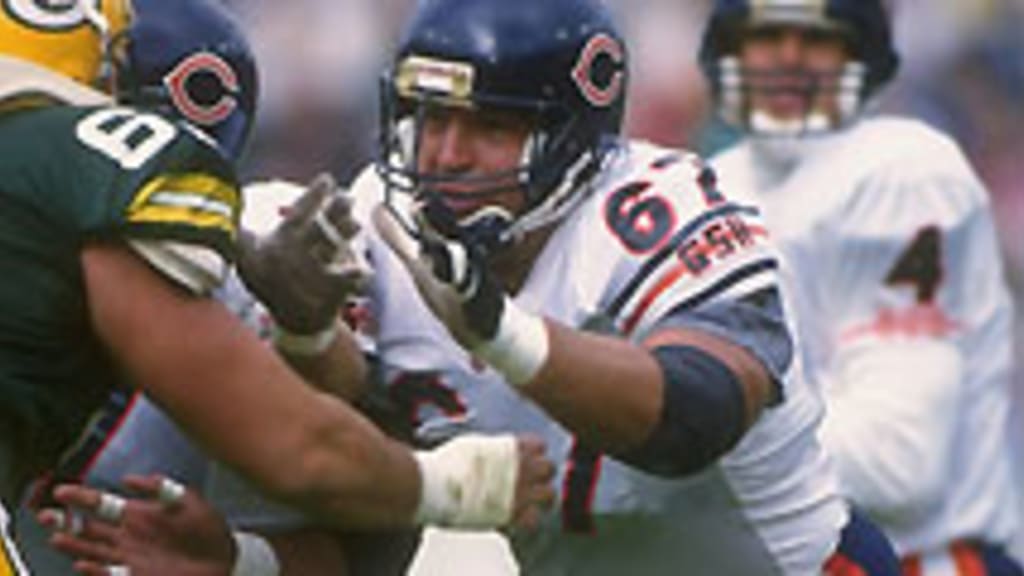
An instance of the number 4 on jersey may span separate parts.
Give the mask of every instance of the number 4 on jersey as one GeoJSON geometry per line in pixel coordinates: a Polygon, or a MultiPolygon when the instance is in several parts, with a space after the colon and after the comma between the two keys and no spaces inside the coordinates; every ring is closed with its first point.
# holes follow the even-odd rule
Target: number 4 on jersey
{"type": "Polygon", "coordinates": [[[916,291],[916,295],[918,303],[931,303],[934,299],[938,287],[942,280],[942,251],[940,229],[933,225],[924,228],[918,232],[908,247],[904,250],[887,276],[885,282],[889,286],[911,285],[916,291]]]}

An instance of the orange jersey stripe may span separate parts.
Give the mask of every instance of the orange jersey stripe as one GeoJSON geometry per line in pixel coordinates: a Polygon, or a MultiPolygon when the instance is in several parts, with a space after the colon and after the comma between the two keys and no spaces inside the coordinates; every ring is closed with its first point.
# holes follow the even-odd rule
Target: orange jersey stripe
{"type": "Polygon", "coordinates": [[[958,575],[961,576],[985,576],[987,572],[984,563],[977,550],[969,544],[962,542],[956,542],[950,546],[950,552],[956,566],[958,575]]]}

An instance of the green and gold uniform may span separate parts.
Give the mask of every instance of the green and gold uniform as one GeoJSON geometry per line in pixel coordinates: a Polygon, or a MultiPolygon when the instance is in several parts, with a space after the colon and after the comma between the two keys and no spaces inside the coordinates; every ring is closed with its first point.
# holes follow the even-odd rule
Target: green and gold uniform
{"type": "MultiPolygon", "coordinates": [[[[121,378],[91,325],[80,261],[82,246],[92,241],[124,241],[170,280],[195,293],[206,293],[215,286],[232,255],[240,207],[240,196],[232,168],[199,133],[154,114],[118,107],[81,107],[54,105],[0,108],[0,438],[6,442],[20,476],[53,464],[121,378]]],[[[26,479],[19,476],[8,484],[18,484],[26,479]]]]}

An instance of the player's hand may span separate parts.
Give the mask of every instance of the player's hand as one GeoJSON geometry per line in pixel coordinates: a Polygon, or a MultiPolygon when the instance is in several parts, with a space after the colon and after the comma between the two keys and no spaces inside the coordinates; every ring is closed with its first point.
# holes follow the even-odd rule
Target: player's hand
{"type": "Polygon", "coordinates": [[[509,525],[520,529],[529,530],[537,528],[554,503],[556,495],[553,486],[555,471],[554,463],[547,459],[543,442],[539,438],[525,436],[517,439],[519,462],[519,468],[512,519],[509,525]]]}
{"type": "Polygon", "coordinates": [[[544,444],[538,438],[516,437],[510,434],[491,436],[476,434],[462,434],[433,449],[414,453],[419,467],[422,491],[415,522],[461,529],[484,529],[506,527],[529,529],[537,525],[554,500],[554,491],[551,485],[554,474],[554,464],[546,458],[544,444]]]}
{"type": "Polygon", "coordinates": [[[278,325],[294,334],[312,334],[324,331],[336,320],[339,308],[348,297],[365,289],[371,273],[365,261],[351,245],[351,240],[360,228],[351,215],[351,198],[340,188],[329,174],[324,173],[317,176],[309,185],[306,192],[291,206],[283,220],[273,232],[261,238],[242,230],[240,237],[238,269],[247,287],[267,306],[278,325]]]}
{"type": "Polygon", "coordinates": [[[523,312],[511,301],[478,253],[460,242],[444,237],[424,222],[424,218],[417,218],[418,238],[414,237],[401,223],[392,209],[383,204],[376,207],[372,216],[377,231],[408,270],[422,298],[459,344],[504,374],[512,384],[521,385],[531,380],[546,360],[548,349],[547,332],[542,319],[523,312]]]}
{"type": "Polygon", "coordinates": [[[45,509],[38,514],[39,522],[52,530],[51,545],[74,559],[76,573],[92,576],[128,575],[137,576],[157,576],[171,574],[178,576],[223,576],[231,571],[234,560],[234,540],[224,519],[194,492],[162,476],[126,476],[124,486],[138,497],[123,497],[83,485],[63,484],[54,489],[54,498],[64,509],[45,509]]]}

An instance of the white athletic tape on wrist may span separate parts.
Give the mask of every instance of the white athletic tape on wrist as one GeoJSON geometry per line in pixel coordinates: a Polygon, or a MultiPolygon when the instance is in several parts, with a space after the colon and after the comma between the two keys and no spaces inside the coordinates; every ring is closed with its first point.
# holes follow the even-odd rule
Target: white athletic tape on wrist
{"type": "Polygon", "coordinates": [[[511,435],[487,436],[469,434],[457,437],[433,450],[414,452],[420,469],[422,486],[421,497],[415,520],[421,524],[432,524],[455,528],[478,529],[499,527],[508,523],[512,517],[518,467],[518,449],[515,437],[511,435]]]}
{"type": "Polygon", "coordinates": [[[235,531],[232,535],[236,544],[237,553],[231,576],[280,576],[280,565],[277,557],[271,545],[261,536],[247,532],[235,531]]]}
{"type": "Polygon", "coordinates": [[[281,352],[297,356],[316,356],[323,353],[333,344],[339,333],[339,327],[337,322],[332,322],[327,328],[312,334],[294,334],[274,324],[272,328],[272,339],[276,348],[281,352]]]}
{"type": "Polygon", "coordinates": [[[549,337],[543,319],[523,311],[506,297],[504,310],[496,337],[478,346],[473,352],[504,376],[513,385],[517,387],[524,385],[533,379],[546,361],[549,351],[549,337]]]}

